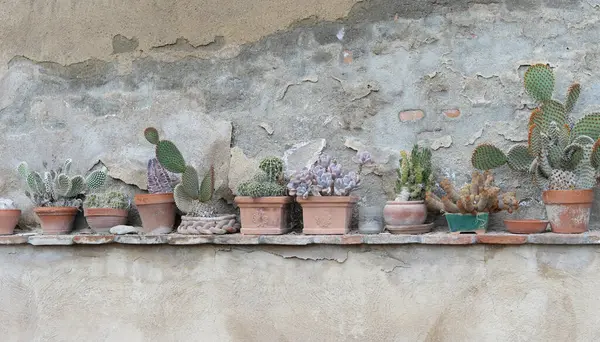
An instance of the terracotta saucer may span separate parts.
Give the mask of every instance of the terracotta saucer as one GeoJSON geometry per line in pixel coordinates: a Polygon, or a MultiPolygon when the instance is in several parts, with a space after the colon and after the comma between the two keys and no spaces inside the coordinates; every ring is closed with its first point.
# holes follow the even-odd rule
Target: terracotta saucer
{"type": "Polygon", "coordinates": [[[545,220],[513,220],[505,219],[504,222],[508,232],[516,234],[532,234],[545,232],[547,228],[549,221],[545,220]]]}
{"type": "Polygon", "coordinates": [[[430,232],[434,227],[434,223],[427,223],[429,224],[414,225],[398,226],[386,225],[386,229],[392,234],[421,234],[430,232]]]}

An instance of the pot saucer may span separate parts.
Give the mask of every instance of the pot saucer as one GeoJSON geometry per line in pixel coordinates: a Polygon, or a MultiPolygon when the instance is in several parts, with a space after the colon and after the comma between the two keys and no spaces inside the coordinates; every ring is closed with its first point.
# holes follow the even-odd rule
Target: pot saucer
{"type": "Polygon", "coordinates": [[[421,234],[430,232],[434,227],[434,223],[426,223],[428,224],[414,225],[398,226],[386,225],[386,229],[392,234],[421,234]]]}

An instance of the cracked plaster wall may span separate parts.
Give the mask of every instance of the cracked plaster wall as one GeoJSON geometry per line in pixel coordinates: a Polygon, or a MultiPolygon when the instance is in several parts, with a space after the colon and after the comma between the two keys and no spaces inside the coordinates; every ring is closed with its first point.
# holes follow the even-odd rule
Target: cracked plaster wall
{"type": "MultiPolygon", "coordinates": [[[[356,150],[372,150],[377,164],[364,179],[361,204],[381,205],[391,195],[398,152],[419,141],[435,147],[434,158],[439,173],[464,181],[470,173],[469,156],[475,144],[486,141],[506,147],[526,139],[525,125],[533,102],[523,93],[521,79],[525,68],[533,62],[548,62],[556,68],[558,97],[574,79],[582,83],[583,89],[575,116],[594,110],[600,105],[600,76],[596,70],[600,54],[597,42],[600,7],[593,1],[407,1],[375,0],[218,2],[191,0],[134,5],[124,1],[97,2],[92,6],[83,2],[1,2],[0,39],[0,155],[0,194],[14,198],[23,209],[30,208],[13,169],[22,158],[38,166],[42,160],[73,158],[82,173],[102,161],[114,179],[114,185],[135,193],[145,188],[145,164],[153,150],[140,133],[148,124],[159,127],[163,136],[176,141],[190,161],[204,170],[210,162],[216,164],[220,197],[231,200],[231,190],[250,174],[258,159],[270,154],[286,156],[291,170],[308,164],[321,149],[336,155],[350,170],[356,166],[350,160],[356,150]]],[[[502,168],[496,179],[522,198],[539,196],[524,177],[502,168]]],[[[523,211],[521,215],[540,216],[539,205],[531,211],[523,211]]],[[[30,211],[26,211],[22,225],[34,222],[30,211]]]]}
{"type": "Polygon", "coordinates": [[[346,247],[335,246],[273,247],[178,246],[79,246],[59,247],[5,246],[0,249],[0,321],[0,332],[5,342],[30,341],[360,341],[594,341],[600,340],[597,287],[600,280],[597,246],[526,246],[512,247],[476,246],[467,247],[435,246],[346,247]]]}

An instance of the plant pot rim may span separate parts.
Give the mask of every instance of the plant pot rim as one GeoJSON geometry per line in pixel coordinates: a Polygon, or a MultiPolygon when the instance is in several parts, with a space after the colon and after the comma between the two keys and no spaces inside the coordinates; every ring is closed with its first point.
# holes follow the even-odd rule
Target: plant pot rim
{"type": "Polygon", "coordinates": [[[310,196],[306,199],[299,197],[301,198],[296,197],[296,201],[299,203],[356,203],[360,199],[356,196],[310,196]]]}
{"type": "Polygon", "coordinates": [[[203,221],[218,221],[226,219],[231,219],[236,218],[236,214],[223,214],[216,216],[207,217],[197,216],[187,215],[187,214],[182,216],[182,219],[192,220],[203,221]]]}
{"type": "Polygon", "coordinates": [[[592,203],[594,199],[594,189],[578,189],[574,190],[547,190],[543,191],[542,195],[542,199],[545,204],[571,204],[592,203]]]}
{"type": "Polygon", "coordinates": [[[504,219],[504,222],[515,223],[549,223],[549,221],[548,220],[530,219],[504,219]]]}
{"type": "Polygon", "coordinates": [[[112,216],[127,217],[128,215],[128,210],[124,209],[110,208],[84,208],[84,216],[88,217],[91,216],[112,216]]]}
{"type": "Polygon", "coordinates": [[[170,203],[174,203],[174,197],[173,193],[157,193],[155,194],[150,193],[146,194],[136,194],[134,197],[134,203],[137,205],[153,204],[170,203]]]}
{"type": "Polygon", "coordinates": [[[62,207],[58,206],[60,207],[35,207],[33,211],[37,214],[68,214],[70,213],[75,214],[80,209],[77,207],[62,207]]]}
{"type": "Polygon", "coordinates": [[[267,204],[275,204],[288,203],[292,202],[292,197],[288,196],[274,196],[262,197],[240,196],[236,196],[234,199],[235,203],[240,204],[258,204],[262,203],[267,204]]]}
{"type": "Polygon", "coordinates": [[[395,205],[409,205],[424,204],[425,202],[424,200],[406,201],[395,201],[391,200],[393,201],[387,201],[386,204],[395,205]]]}
{"type": "Polygon", "coordinates": [[[19,209],[0,209],[0,216],[5,216],[20,215],[22,211],[19,209]]]}
{"type": "Polygon", "coordinates": [[[476,214],[472,214],[454,213],[444,213],[444,216],[452,215],[465,216],[474,216],[485,215],[489,215],[489,213],[487,212],[480,212],[476,214]]]}

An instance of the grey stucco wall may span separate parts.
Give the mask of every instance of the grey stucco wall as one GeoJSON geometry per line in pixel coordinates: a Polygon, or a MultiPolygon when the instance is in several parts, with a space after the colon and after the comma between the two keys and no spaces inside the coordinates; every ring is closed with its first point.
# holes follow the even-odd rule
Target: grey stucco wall
{"type": "Polygon", "coordinates": [[[536,246],[504,247],[482,246],[460,247],[441,246],[337,247],[333,246],[252,248],[220,246],[156,247],[113,246],[47,247],[16,246],[0,248],[0,332],[3,341],[129,341],[466,341],[596,341],[600,339],[597,290],[600,262],[596,247],[572,246],[536,246]]]}

